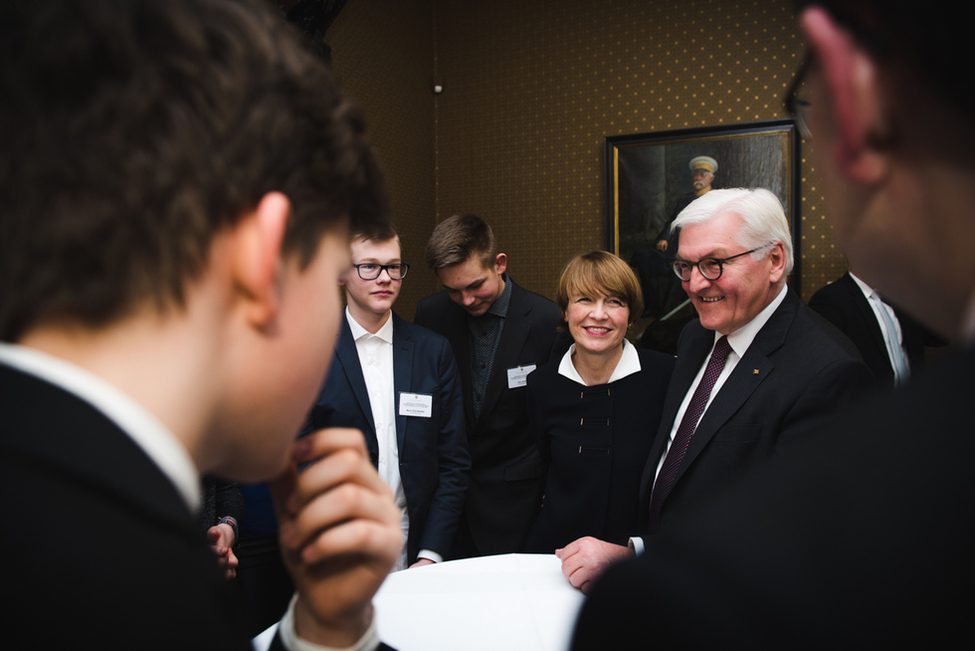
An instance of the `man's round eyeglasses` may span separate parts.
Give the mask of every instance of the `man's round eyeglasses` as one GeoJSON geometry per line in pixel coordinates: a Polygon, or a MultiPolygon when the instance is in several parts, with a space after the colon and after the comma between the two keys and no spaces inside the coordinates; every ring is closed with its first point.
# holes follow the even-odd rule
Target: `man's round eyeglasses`
{"type": "Polygon", "coordinates": [[[729,261],[760,250],[768,247],[774,243],[770,242],[748,251],[724,258],[705,258],[695,263],[679,259],[672,262],[672,267],[678,278],[682,281],[690,281],[693,267],[697,267],[701,275],[706,279],[712,281],[716,281],[722,276],[723,270],[723,265],[729,261]]]}
{"type": "Polygon", "coordinates": [[[391,280],[400,280],[405,278],[409,269],[409,265],[405,263],[380,264],[372,263],[362,263],[353,265],[356,269],[359,276],[362,280],[376,280],[380,275],[384,269],[391,280]]]}

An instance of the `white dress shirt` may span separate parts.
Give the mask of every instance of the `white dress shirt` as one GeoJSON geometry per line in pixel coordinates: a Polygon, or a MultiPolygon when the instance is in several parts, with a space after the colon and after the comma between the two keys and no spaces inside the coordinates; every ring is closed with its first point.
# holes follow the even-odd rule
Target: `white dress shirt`
{"type": "MultiPolygon", "coordinates": [[[[625,339],[623,339],[623,349],[621,357],[607,383],[611,383],[626,377],[641,370],[640,360],[636,348],[625,339]]],[[[586,383],[576,369],[572,361],[572,357],[577,345],[573,343],[560,361],[558,374],[586,387],[586,383]]]]}
{"type": "MultiPolygon", "coordinates": [[[[346,315],[356,347],[368,395],[378,443],[378,473],[394,493],[396,504],[402,513],[401,526],[405,544],[408,534],[409,524],[406,498],[399,469],[399,452],[396,428],[396,401],[394,389],[393,356],[393,321],[389,313],[385,322],[374,335],[361,326],[346,307],[346,315]]],[[[400,560],[394,570],[404,569],[407,562],[405,545],[400,560]]]]}
{"type": "Polygon", "coordinates": [[[851,277],[867,300],[877,321],[884,339],[887,356],[895,375],[895,385],[899,385],[905,382],[910,374],[910,366],[906,351],[903,344],[903,336],[901,326],[893,308],[884,302],[876,291],[851,272],[851,277]],[[889,332],[886,323],[893,323],[894,332],[889,332]],[[904,376],[902,376],[900,368],[904,368],[904,376]]]}

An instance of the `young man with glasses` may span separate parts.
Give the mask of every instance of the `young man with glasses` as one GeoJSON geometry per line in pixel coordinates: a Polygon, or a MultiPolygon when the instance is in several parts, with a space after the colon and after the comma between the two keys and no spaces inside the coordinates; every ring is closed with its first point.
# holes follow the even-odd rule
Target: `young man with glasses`
{"type": "Polygon", "coordinates": [[[454,355],[445,337],[403,320],[391,311],[410,266],[402,261],[399,237],[391,230],[368,236],[354,236],[351,243],[352,264],[339,279],[348,300],[334,361],[305,429],[311,431],[326,427],[351,427],[363,431],[371,461],[392,491],[402,514],[402,528],[406,545],[396,569],[439,562],[450,553],[467,492],[470,465],[461,392],[454,355]]]}
{"type": "MultiPolygon", "coordinates": [[[[700,318],[684,328],[678,343],[677,364],[663,405],[663,415],[641,480],[641,515],[645,518],[647,535],[677,520],[704,497],[722,492],[744,475],[769,462],[777,450],[815,431],[826,415],[853,401],[871,379],[867,367],[847,351],[853,347],[811,310],[785,284],[793,265],[792,243],[785,214],[777,197],[767,190],[726,189],[712,191],[691,204],[675,219],[672,228],[681,229],[679,248],[673,267],[700,318]]],[[[647,538],[632,538],[628,547],[589,538],[578,539],[558,552],[568,581],[585,592],[609,564],[644,551],[647,538]]]]}

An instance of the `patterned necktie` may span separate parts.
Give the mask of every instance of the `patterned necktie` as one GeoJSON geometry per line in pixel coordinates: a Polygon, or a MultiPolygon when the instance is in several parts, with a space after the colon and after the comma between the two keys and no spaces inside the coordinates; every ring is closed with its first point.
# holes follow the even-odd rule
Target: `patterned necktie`
{"type": "Polygon", "coordinates": [[[652,491],[649,520],[651,530],[656,527],[661,506],[673,487],[679,467],[689,445],[691,438],[704,411],[714,384],[722,372],[731,349],[726,336],[722,336],[715,345],[702,378],[692,397],[659,473],[652,491]]]}

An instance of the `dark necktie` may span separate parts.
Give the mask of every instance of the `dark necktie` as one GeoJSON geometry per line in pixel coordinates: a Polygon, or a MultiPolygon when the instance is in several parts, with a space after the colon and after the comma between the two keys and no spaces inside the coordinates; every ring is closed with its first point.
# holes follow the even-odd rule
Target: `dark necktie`
{"type": "Polygon", "coordinates": [[[692,436],[703,413],[714,384],[722,372],[731,349],[726,336],[722,336],[715,345],[701,381],[694,393],[674,438],[652,490],[649,520],[651,531],[656,526],[661,506],[673,487],[681,462],[689,445],[692,436]]]}

